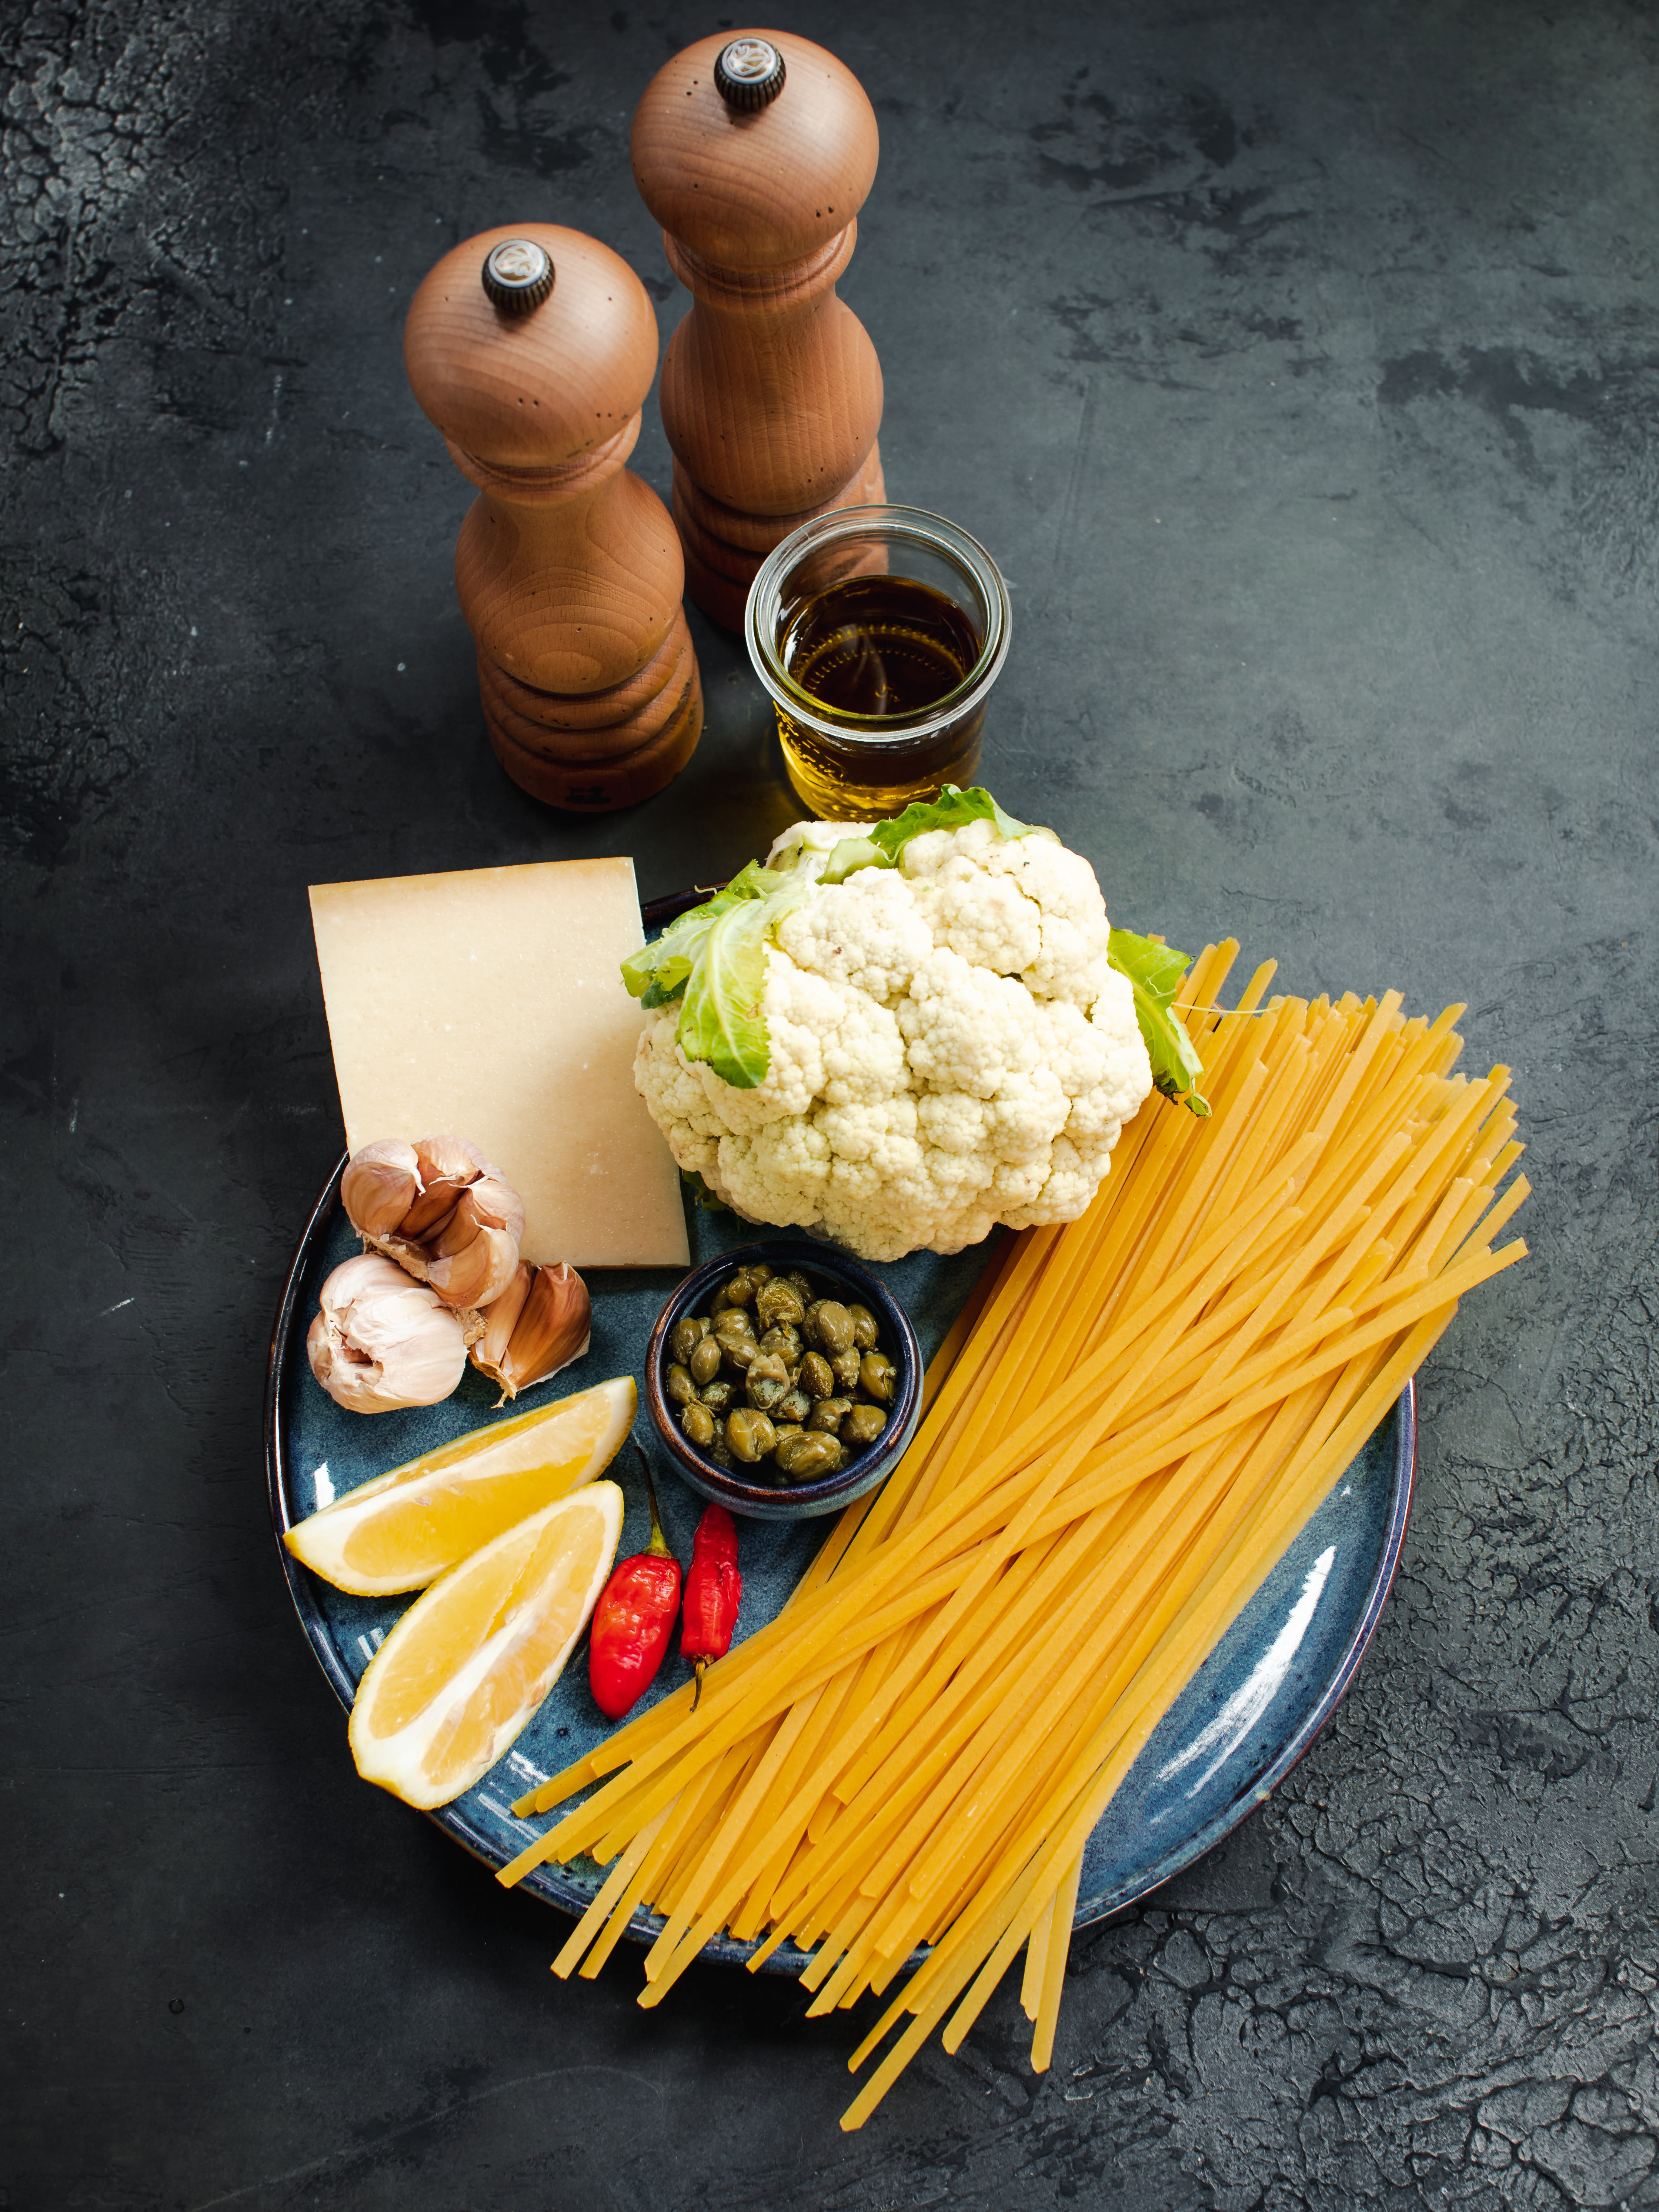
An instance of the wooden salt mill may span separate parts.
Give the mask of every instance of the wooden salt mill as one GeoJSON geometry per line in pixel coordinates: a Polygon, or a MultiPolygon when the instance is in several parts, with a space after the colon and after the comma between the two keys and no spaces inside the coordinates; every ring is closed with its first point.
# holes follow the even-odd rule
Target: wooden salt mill
{"type": "Polygon", "coordinates": [[[636,441],[659,349],[655,318],[645,289],[624,261],[591,237],[559,226],[535,222],[484,232],[457,246],[432,269],[415,295],[405,327],[404,362],[417,404],[444,435],[452,460],[480,490],[457,539],[454,577],[462,611],[477,642],[482,706],[493,750],[510,776],[538,799],[562,807],[599,811],[642,800],[663,787],[689,760],[702,731],[702,703],[698,669],[683,606],[684,562],[672,521],[657,495],[623,465],[636,441]]]}
{"type": "Polygon", "coordinates": [[[739,628],[749,586],[765,556],[799,524],[826,510],[885,498],[877,437],[884,404],[880,367],[869,335],[834,290],[856,244],[856,216],[873,181],[879,145],[875,114],[858,81],[834,56],[803,38],[770,31],[711,36],[684,50],[659,72],[641,98],[632,125],[631,160],[639,191],[664,230],[667,259],[696,301],[668,344],[659,390],[663,422],[674,457],[673,514],[684,547],[689,595],[716,621],[739,628]]]}

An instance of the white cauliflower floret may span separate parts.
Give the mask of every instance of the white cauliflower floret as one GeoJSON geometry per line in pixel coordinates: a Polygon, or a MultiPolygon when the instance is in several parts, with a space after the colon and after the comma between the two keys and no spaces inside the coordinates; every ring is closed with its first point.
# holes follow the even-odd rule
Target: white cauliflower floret
{"type": "Polygon", "coordinates": [[[981,965],[1018,977],[1036,997],[1066,999],[1085,1010],[1095,1001],[1109,971],[1107,957],[1109,927],[1093,871],[1085,860],[1047,836],[1004,838],[988,820],[957,832],[932,831],[910,842],[901,865],[915,890],[917,908],[933,924],[936,938],[981,965]]]}
{"type": "Polygon", "coordinates": [[[1089,1205],[1120,1132],[1152,1087],[1129,981],[1108,964],[1109,922],[1091,867],[1045,834],[1008,837],[988,819],[911,838],[896,866],[865,866],[833,886],[821,880],[836,846],[868,825],[801,823],[776,842],[766,864],[807,878],[813,888],[782,917],[767,951],[763,1001],[770,1051],[765,1079],[745,1091],[684,1057],[675,1042],[676,1006],[648,1014],[635,1062],[635,1081],[681,1167],[696,1170],[738,1212],[757,1221],[818,1229],[867,1258],[890,1261],[920,1247],[954,1253],[1003,1224],[1018,1228],[1075,1219],[1089,1205]]]}
{"type": "Polygon", "coordinates": [[[865,870],[841,884],[823,886],[807,904],[787,914],[778,929],[778,945],[801,967],[846,984],[874,998],[887,1002],[908,988],[916,967],[934,948],[934,933],[918,908],[912,885],[896,871],[865,870]]]}
{"type": "Polygon", "coordinates": [[[635,1053],[635,1085],[668,1143],[676,1164],[683,1170],[711,1180],[726,1124],[708,1102],[701,1079],[702,1071],[688,1064],[676,1042],[678,1007],[672,1004],[648,1012],[635,1053]]]}

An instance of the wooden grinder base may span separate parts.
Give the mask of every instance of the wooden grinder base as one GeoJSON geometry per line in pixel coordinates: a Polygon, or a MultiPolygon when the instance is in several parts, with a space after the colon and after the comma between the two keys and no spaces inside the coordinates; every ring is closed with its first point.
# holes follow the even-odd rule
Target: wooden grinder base
{"type": "Polygon", "coordinates": [[[661,649],[639,674],[605,690],[585,695],[544,692],[515,680],[480,649],[478,659],[481,703],[492,750],[508,775],[538,800],[575,811],[600,811],[641,802],[663,787],[691,757],[701,732],[703,706],[699,672],[683,608],[661,649]]]}

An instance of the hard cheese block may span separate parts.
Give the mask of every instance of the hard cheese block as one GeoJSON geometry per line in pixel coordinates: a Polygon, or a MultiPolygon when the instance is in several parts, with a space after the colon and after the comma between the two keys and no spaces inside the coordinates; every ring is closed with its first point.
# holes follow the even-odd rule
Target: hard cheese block
{"type": "Polygon", "coordinates": [[[619,963],[643,942],[632,862],[615,857],[312,886],[313,921],[349,1147],[385,1138],[450,1133],[471,1139],[521,1195],[527,1212],[523,1256],[583,1267],[687,1265],[689,1254],[678,1174],[665,1144],[635,1089],[630,1071],[641,1017],[618,976],[619,963]]]}

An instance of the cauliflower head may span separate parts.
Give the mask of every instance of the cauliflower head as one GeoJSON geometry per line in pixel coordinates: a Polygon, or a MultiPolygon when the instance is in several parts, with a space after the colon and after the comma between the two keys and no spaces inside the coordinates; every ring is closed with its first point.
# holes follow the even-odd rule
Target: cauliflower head
{"type": "Polygon", "coordinates": [[[1019,1228],[1070,1221],[1083,1212],[1108,1169],[1113,1144],[1153,1085],[1130,980],[1108,961],[1109,925],[1092,867],[1045,832],[1005,835],[997,814],[910,835],[892,860],[859,866],[860,824],[801,823],[777,840],[757,882],[787,885],[750,972],[763,1025],[764,1074],[742,1088],[682,1048],[681,1006],[650,1003],[635,1056],[635,1081],[682,1170],[699,1174],[716,1195],[745,1218],[823,1232],[867,1260],[892,1261],[918,1249],[954,1254],[1001,1224],[1019,1228]]]}

